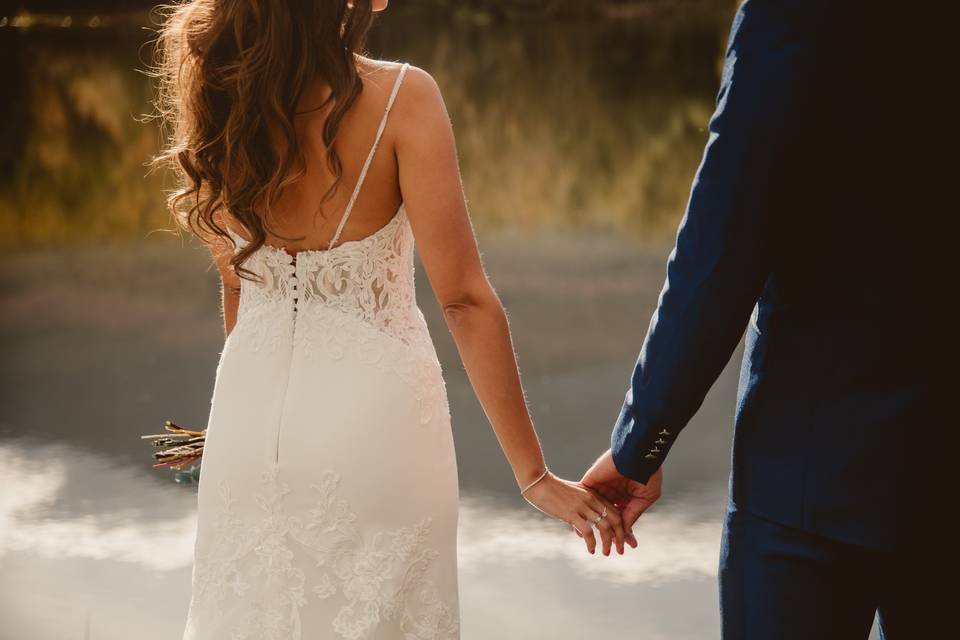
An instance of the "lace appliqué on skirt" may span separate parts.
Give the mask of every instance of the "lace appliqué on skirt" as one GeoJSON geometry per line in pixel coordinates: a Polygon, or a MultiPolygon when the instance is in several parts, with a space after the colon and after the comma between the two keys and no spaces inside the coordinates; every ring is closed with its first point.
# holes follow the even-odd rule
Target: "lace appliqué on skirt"
{"type": "Polygon", "coordinates": [[[385,623],[394,625],[403,632],[405,640],[446,640],[458,637],[459,624],[457,614],[445,602],[427,573],[437,553],[426,545],[432,521],[428,517],[413,525],[364,537],[347,502],[336,495],[340,475],[328,470],[311,489],[316,492],[312,509],[294,516],[284,510],[284,497],[291,491],[275,469],[265,471],[261,479],[263,491],[254,497],[259,518],[252,522],[235,512],[236,499],[223,479],[218,485],[221,509],[214,522],[216,547],[199,556],[195,569],[195,607],[212,606],[220,616],[220,603],[229,596],[251,596],[239,619],[230,622],[231,640],[289,640],[301,638],[301,610],[316,601],[340,598],[342,604],[332,622],[333,631],[346,640],[363,640],[385,623]],[[293,561],[295,551],[308,554],[322,571],[313,571],[314,584],[307,585],[304,572],[293,561]],[[257,593],[250,593],[251,585],[256,585],[257,593]]]}

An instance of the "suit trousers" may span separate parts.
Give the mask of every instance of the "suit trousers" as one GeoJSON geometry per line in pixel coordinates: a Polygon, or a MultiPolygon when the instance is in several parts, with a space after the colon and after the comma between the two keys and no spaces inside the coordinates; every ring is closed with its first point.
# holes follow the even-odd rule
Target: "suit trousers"
{"type": "MultiPolygon", "coordinates": [[[[937,555],[930,548],[908,549],[898,553],[870,548],[826,538],[780,524],[745,511],[730,502],[726,513],[719,566],[720,599],[723,640],[867,640],[876,617],[883,640],[916,640],[949,636],[956,622],[948,619],[948,610],[935,602],[935,593],[945,587],[937,578],[937,555]]],[[[941,579],[952,582],[956,576],[946,571],[941,579]]]]}

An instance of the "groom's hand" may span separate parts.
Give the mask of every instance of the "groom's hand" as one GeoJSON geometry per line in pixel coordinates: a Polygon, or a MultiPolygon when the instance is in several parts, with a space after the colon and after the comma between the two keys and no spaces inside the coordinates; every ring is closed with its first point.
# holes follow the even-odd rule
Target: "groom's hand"
{"type": "Polygon", "coordinates": [[[620,509],[626,541],[633,548],[637,548],[637,542],[632,530],[633,523],[661,496],[662,478],[662,468],[657,470],[646,485],[626,477],[619,473],[614,464],[611,451],[607,449],[581,479],[582,484],[596,491],[620,509]]]}

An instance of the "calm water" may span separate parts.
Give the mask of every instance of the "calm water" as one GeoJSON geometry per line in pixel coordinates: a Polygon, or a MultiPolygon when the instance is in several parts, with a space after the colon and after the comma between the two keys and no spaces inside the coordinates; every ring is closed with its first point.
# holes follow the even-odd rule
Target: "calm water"
{"type": "MultiPolygon", "coordinates": [[[[156,145],[156,131],[131,117],[146,110],[149,87],[137,72],[137,31],[14,34],[0,30],[15,99],[3,105],[7,140],[0,198],[0,305],[0,640],[178,639],[186,616],[196,513],[194,489],[149,468],[149,452],[138,434],[159,429],[166,418],[201,428],[206,418],[222,337],[216,275],[200,246],[149,230],[166,225],[159,175],[144,179],[142,162],[156,145]]],[[[704,142],[727,20],[642,17],[630,22],[586,25],[532,20],[499,24],[483,14],[463,14],[456,22],[387,16],[373,36],[372,49],[385,57],[410,60],[434,72],[446,96],[457,133],[468,195],[490,275],[508,308],[529,398],[551,467],[560,474],[576,478],[605,447],[662,281],[664,259],[704,142]]],[[[464,639],[583,639],[605,634],[647,639],[718,638],[716,567],[729,461],[737,353],[667,462],[665,498],[636,528],[642,545],[624,557],[590,557],[567,527],[543,518],[518,497],[511,473],[474,397],[425,281],[420,296],[448,378],[463,497],[460,534],[461,598],[464,639]]]]}

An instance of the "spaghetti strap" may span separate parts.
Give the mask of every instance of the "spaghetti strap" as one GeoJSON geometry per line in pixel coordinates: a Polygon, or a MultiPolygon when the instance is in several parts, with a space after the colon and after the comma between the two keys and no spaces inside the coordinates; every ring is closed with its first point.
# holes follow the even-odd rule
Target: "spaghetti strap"
{"type": "Polygon", "coordinates": [[[356,184],[333,237],[329,243],[328,250],[336,244],[349,217],[355,204],[386,125],[387,119],[396,97],[405,74],[410,64],[405,62],[401,67],[389,98],[383,115],[376,133],[375,139],[362,168],[356,184]]]}

